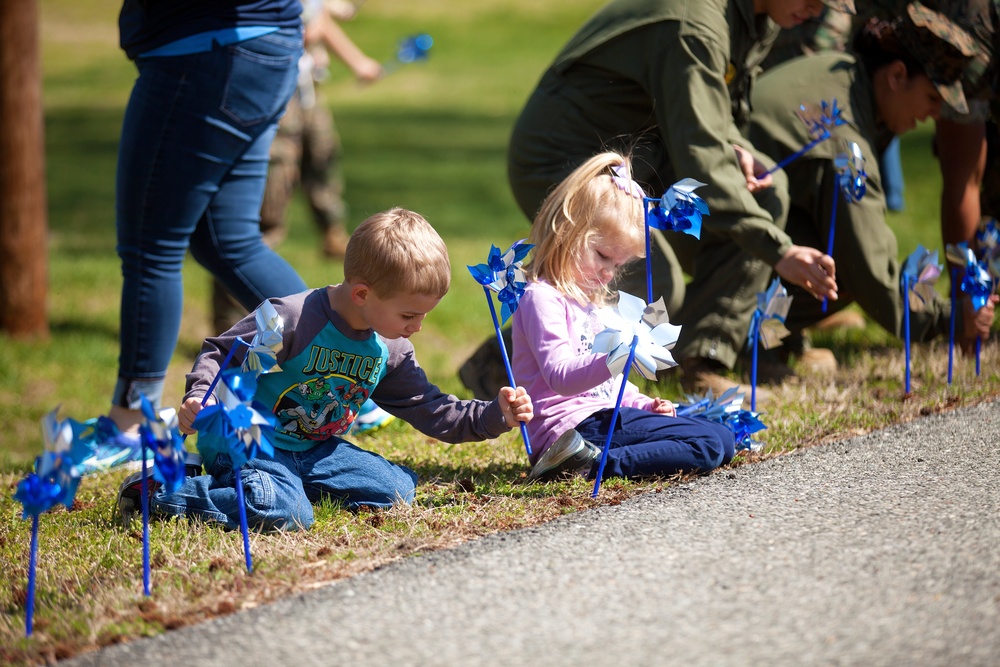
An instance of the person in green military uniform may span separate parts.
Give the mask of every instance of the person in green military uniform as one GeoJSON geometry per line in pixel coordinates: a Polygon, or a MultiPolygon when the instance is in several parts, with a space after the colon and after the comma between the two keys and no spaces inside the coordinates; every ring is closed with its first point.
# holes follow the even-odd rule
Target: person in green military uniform
{"type": "MultiPolygon", "coordinates": [[[[788,281],[811,286],[820,295],[835,295],[834,263],[814,249],[795,247],[774,221],[787,199],[782,174],[757,180],[761,158],[739,132],[748,119],[750,84],[780,27],[791,27],[821,12],[822,0],[612,0],[595,14],[566,45],[535,88],[515,124],[508,152],[508,174],[514,197],[530,221],[548,192],[591,155],[610,149],[631,155],[636,178],[651,196],[659,196],[676,180],[691,177],[708,184],[697,192],[711,209],[698,244],[670,237],[670,247],[658,236],[654,256],[654,298],[664,296],[673,321],[685,325],[674,354],[684,359],[688,377],[722,378],[702,366],[712,360],[721,369],[734,365],[736,354],[716,353],[732,347],[718,340],[722,331],[748,326],[761,276],[774,265],[788,281]],[[683,269],[694,277],[685,295],[683,269]],[[736,239],[738,247],[732,251],[725,242],[736,239]]],[[[618,286],[645,298],[644,265],[640,261],[618,286]]],[[[474,358],[459,373],[467,386],[481,384],[474,358]]],[[[824,0],[829,3],[853,12],[853,0],[824,0]]]]}
{"type": "MultiPolygon", "coordinates": [[[[889,332],[901,337],[905,304],[900,293],[901,270],[896,239],[885,220],[885,199],[876,156],[889,140],[916,127],[916,122],[939,116],[943,103],[960,113],[968,110],[959,78],[977,48],[970,36],[944,16],[913,1],[902,16],[891,21],[872,20],[855,35],[851,53],[829,53],[792,60],[762,75],[754,92],[749,137],[758,148],[779,161],[810,141],[808,129],[794,113],[804,99],[837,100],[848,123],[835,129],[832,137],[786,167],[791,201],[785,230],[796,244],[825,248],[835,195],[838,201],[833,255],[838,265],[839,300],[829,303],[830,313],[854,302],[889,332]],[[858,202],[849,204],[834,188],[838,177],[837,154],[846,152],[850,142],[855,142],[866,159],[867,192],[858,202]]],[[[937,296],[920,312],[911,313],[911,336],[916,342],[949,332],[950,301],[937,296]]],[[[794,285],[788,291],[795,297],[785,324],[794,334],[826,317],[819,302],[794,285]]],[[[968,341],[988,336],[994,310],[993,301],[975,315],[968,303],[959,329],[968,341]]]]}
{"type": "MultiPolygon", "coordinates": [[[[961,79],[969,109],[962,113],[946,107],[936,122],[934,146],[939,161],[942,178],[941,213],[941,230],[943,243],[973,242],[982,215],[1000,216],[1000,134],[997,130],[997,120],[1000,116],[1000,38],[997,31],[1000,26],[1000,0],[923,0],[926,6],[942,14],[966,30],[976,42],[979,51],[966,67],[961,79]]],[[[858,4],[859,17],[891,18],[902,14],[907,0],[864,0],[858,4]]]]}

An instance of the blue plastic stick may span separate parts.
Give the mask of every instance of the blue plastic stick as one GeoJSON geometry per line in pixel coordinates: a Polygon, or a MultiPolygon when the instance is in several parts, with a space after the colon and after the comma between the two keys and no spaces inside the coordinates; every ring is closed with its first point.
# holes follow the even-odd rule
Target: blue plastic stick
{"type": "Polygon", "coordinates": [[[761,174],[757,175],[758,180],[762,179],[770,175],[783,168],[809,151],[819,143],[830,137],[829,132],[811,141],[802,148],[778,163],[773,167],[765,171],[761,174]]]}
{"type": "MultiPolygon", "coordinates": [[[[240,471],[237,467],[235,471],[235,484],[240,517],[241,528],[243,539],[247,571],[252,574],[252,561],[249,544],[249,538],[243,492],[242,488],[240,471]]],[[[238,336],[236,342],[227,354],[220,369],[203,398],[201,404],[203,408],[214,391],[221,378],[222,371],[228,367],[238,347],[242,346],[251,347],[238,336]]],[[[142,495],[145,500],[146,494],[144,485],[142,495]]],[[[145,474],[142,482],[145,486],[145,474]]],[[[185,433],[182,439],[188,438],[185,433]]]]}
{"type": "Polygon", "coordinates": [[[756,395],[757,381],[758,359],[758,351],[760,327],[760,322],[758,322],[754,329],[753,338],[752,368],[751,405],[751,410],[756,412],[756,395]]]}
{"type": "Polygon", "coordinates": [[[143,579],[144,595],[149,597],[151,593],[149,524],[148,472],[147,472],[146,449],[145,443],[143,440],[140,449],[142,459],[141,468],[141,504],[143,528],[142,541],[143,539],[143,579]]]}
{"type": "Polygon", "coordinates": [[[224,370],[228,367],[237,349],[242,345],[247,347],[251,346],[239,337],[237,337],[236,342],[227,354],[219,370],[202,400],[202,406],[204,406],[209,397],[212,395],[217,385],[221,378],[222,372],[224,370]]]}
{"type": "MultiPolygon", "coordinates": [[[[489,288],[483,285],[484,292],[489,306],[495,329],[495,332],[510,386],[516,389],[516,385],[506,348],[503,339],[500,324],[491,295],[489,288]]],[[[532,450],[525,422],[519,422],[520,429],[526,452],[530,457],[532,450]]]]}
{"type": "MultiPolygon", "coordinates": [[[[835,184],[834,196],[833,198],[827,248],[826,254],[832,257],[833,255],[835,232],[835,224],[838,202],[840,195],[838,184],[835,184]]],[[[822,312],[826,313],[828,309],[828,297],[824,297],[822,303],[822,312]]]]}
{"type": "Polygon", "coordinates": [[[955,344],[956,303],[957,299],[958,270],[953,268],[952,275],[951,310],[950,315],[949,342],[948,372],[947,383],[951,386],[953,377],[954,348],[955,344]]]}
{"type": "Polygon", "coordinates": [[[707,406],[709,402],[707,398],[704,398],[687,406],[678,407],[676,410],[676,415],[680,417],[688,416],[698,409],[704,406],[707,406]]]}
{"type": "Polygon", "coordinates": [[[638,336],[635,335],[630,345],[630,351],[626,365],[623,371],[622,383],[617,397],[606,439],[604,445],[596,477],[594,488],[592,492],[592,499],[598,496],[614,429],[617,422],[625,388],[627,384],[628,375],[634,361],[636,347],[638,343],[638,336]]]}
{"type": "Polygon", "coordinates": [[[235,485],[239,510],[240,523],[243,541],[245,557],[246,569],[249,574],[253,573],[251,552],[250,548],[248,527],[240,469],[234,469],[235,485]]]}
{"type": "Polygon", "coordinates": [[[909,295],[911,288],[911,280],[910,276],[904,276],[904,300],[905,304],[904,317],[905,351],[905,393],[909,394],[911,390],[911,357],[910,342],[911,338],[910,329],[910,312],[909,295]]]}
{"type": "Polygon", "coordinates": [[[37,514],[32,517],[32,527],[29,557],[28,584],[27,584],[25,632],[26,637],[31,636],[33,631],[33,618],[35,593],[38,544],[39,521],[39,517],[37,514]]]}

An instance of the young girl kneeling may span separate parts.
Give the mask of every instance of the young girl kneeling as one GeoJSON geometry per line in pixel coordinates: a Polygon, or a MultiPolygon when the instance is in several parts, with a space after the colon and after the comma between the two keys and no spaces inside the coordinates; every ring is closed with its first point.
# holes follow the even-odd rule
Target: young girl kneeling
{"type": "MultiPolygon", "coordinates": [[[[604,354],[592,353],[594,338],[602,329],[595,312],[613,301],[610,284],[623,265],[643,255],[645,222],[641,188],[631,178],[630,160],[614,152],[597,155],[578,168],[550,193],[534,221],[529,241],[536,246],[525,270],[530,279],[513,318],[513,371],[532,397],[536,419],[527,425],[534,451],[530,479],[541,479],[566,471],[581,471],[596,476],[597,460],[611,423],[614,405],[623,377],[612,378],[604,354]]],[[[603,476],[639,477],[711,470],[732,460],[735,437],[727,427],[702,419],[678,417],[671,401],[643,396],[634,384],[627,383],[603,476]]]]}

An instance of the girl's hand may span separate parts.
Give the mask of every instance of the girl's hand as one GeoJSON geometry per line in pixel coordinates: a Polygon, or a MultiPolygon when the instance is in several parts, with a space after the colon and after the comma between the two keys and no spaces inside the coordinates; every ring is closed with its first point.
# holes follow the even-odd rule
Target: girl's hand
{"type": "MultiPolygon", "coordinates": [[[[186,435],[194,434],[196,431],[193,427],[193,422],[204,406],[202,404],[202,398],[192,397],[185,400],[178,412],[178,428],[180,432],[186,435]]],[[[217,400],[213,397],[206,402],[206,406],[214,404],[217,400]]]]}
{"type": "Polygon", "coordinates": [[[656,397],[658,398],[652,398],[648,411],[659,414],[662,414],[674,417],[676,416],[676,407],[668,400],[656,397]]]}
{"type": "Polygon", "coordinates": [[[503,414],[506,425],[510,428],[516,427],[519,422],[529,422],[533,417],[533,406],[530,397],[524,388],[519,386],[516,390],[510,387],[502,387],[498,395],[498,401],[503,414]]]}

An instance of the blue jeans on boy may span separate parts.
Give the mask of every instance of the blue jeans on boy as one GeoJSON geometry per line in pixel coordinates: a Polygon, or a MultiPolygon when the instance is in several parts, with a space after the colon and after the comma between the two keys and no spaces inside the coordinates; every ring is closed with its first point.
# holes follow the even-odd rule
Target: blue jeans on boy
{"type": "Polygon", "coordinates": [[[269,161],[269,149],[284,107],[295,87],[302,48],[301,31],[288,29],[207,52],[180,56],[138,58],[138,76],[125,113],[119,149],[116,189],[117,238],[123,273],[119,371],[113,404],[138,410],[141,392],[157,405],[179,332],[183,302],[182,267],[188,248],[196,260],[216,276],[247,309],[254,309],[263,299],[301,292],[307,287],[293,268],[262,242],[258,223],[269,161]]]}
{"type": "MultiPolygon", "coordinates": [[[[633,408],[620,408],[619,423],[613,433],[603,477],[627,477],[667,476],[682,472],[707,472],[731,461],[734,455],[734,434],[726,426],[703,419],[667,416],[633,408]]],[[[603,448],[614,410],[608,409],[595,413],[577,425],[576,429],[585,440],[603,448]]],[[[590,474],[591,479],[596,476],[599,461],[595,461],[590,474]]]]}
{"type": "MultiPolygon", "coordinates": [[[[241,475],[248,526],[263,531],[308,529],[314,522],[312,504],[325,497],[341,501],[349,510],[362,507],[387,508],[398,502],[412,503],[418,478],[414,472],[339,438],[332,438],[306,451],[296,452],[277,449],[272,457],[262,452],[242,466],[241,475]]],[[[224,524],[229,529],[239,529],[239,510],[235,487],[235,475],[228,455],[222,453],[210,464],[207,475],[188,478],[177,492],[166,496],[160,488],[151,498],[150,509],[160,514],[181,515],[224,524]]]]}

